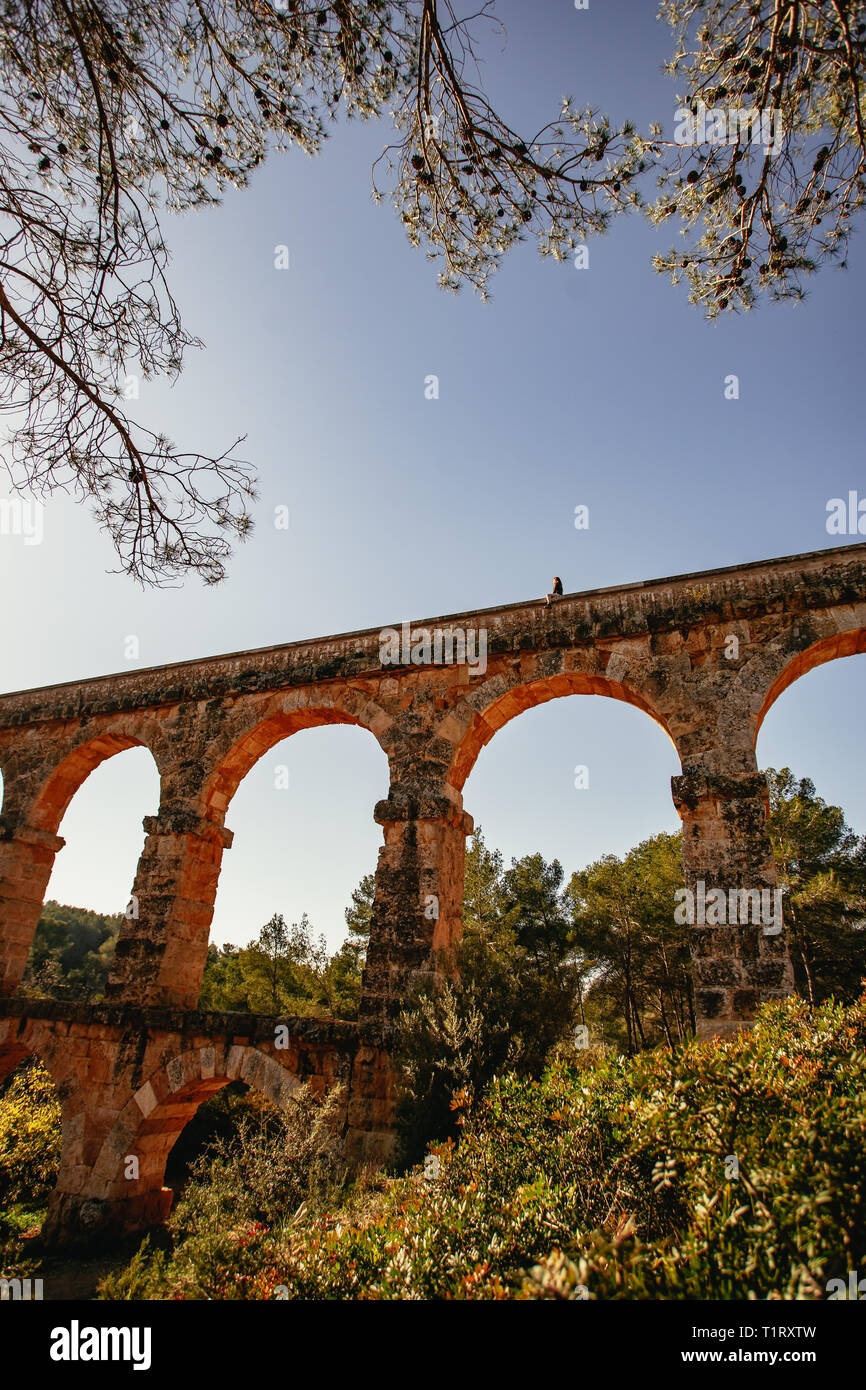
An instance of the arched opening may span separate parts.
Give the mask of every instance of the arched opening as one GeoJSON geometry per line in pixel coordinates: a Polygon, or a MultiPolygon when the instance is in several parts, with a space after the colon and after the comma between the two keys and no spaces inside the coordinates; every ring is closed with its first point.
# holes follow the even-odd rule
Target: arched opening
{"type": "Polygon", "coordinates": [[[817,1004],[831,996],[848,1002],[860,994],[866,971],[866,797],[861,772],[862,714],[866,696],[866,635],[862,630],[817,643],[792,661],[775,682],[761,712],[755,752],[759,768],[769,773],[770,811],[768,826],[783,898],[783,913],[797,992],[817,1004]],[[837,655],[853,658],[836,662],[837,655]]]}
{"type": "Polygon", "coordinates": [[[51,832],[57,831],[73,798],[95,769],[118,753],[143,745],[138,737],[124,733],[110,732],[89,740],[74,749],[65,757],[47,780],[36,800],[29,818],[31,824],[37,828],[51,832]]]}
{"type": "MultiPolygon", "coordinates": [[[[225,1049],[210,1047],[194,1049],[173,1058],[150,1077],[125,1108],[104,1145],[94,1168],[109,1179],[109,1200],[116,1205],[118,1224],[133,1230],[166,1219],[175,1195],[185,1184],[209,1140],[229,1137],[241,1127],[241,1140],[247,1139],[250,1127],[275,1142],[297,1110],[305,1115],[324,1095],[324,1080],[312,1077],[306,1087],[289,1067],[254,1046],[225,1049]]],[[[229,1200],[242,1203],[242,1192],[228,1194],[229,1200]]]]}
{"type": "Polygon", "coordinates": [[[114,954],[114,949],[144,842],[143,816],[159,809],[159,773],[151,751],[127,736],[111,735],[83,745],[64,760],[39,797],[33,820],[41,829],[59,830],[66,844],[55,859],[22,981],[23,992],[93,1003],[103,997],[114,954]]]}
{"type": "Polygon", "coordinates": [[[560,1042],[570,1047],[572,1037],[626,1051],[688,1037],[694,1025],[687,939],[674,929],[674,893],[683,880],[679,818],[671,796],[671,778],[681,772],[680,758],[660,715],[632,691],[594,677],[556,677],[506,693],[478,717],[455,756],[455,785],[463,782],[463,804],[483,834],[469,842],[464,907],[466,954],[471,961],[471,934],[518,963],[511,974],[527,976],[526,996],[514,1006],[519,1011],[538,1009],[537,1036],[542,1037],[541,1021],[561,1007],[560,1042]],[[534,973],[556,985],[550,1005],[534,973]],[[607,699],[564,699],[571,694],[608,695],[607,699]],[[572,990],[564,1005],[559,994],[572,990]]]}
{"type": "Polygon", "coordinates": [[[822,639],[809,647],[791,660],[770,687],[757,718],[756,739],[759,734],[768,713],[783,692],[805,674],[839,658],[866,653],[866,629],[851,629],[822,639]]]}
{"type": "Polygon", "coordinates": [[[641,710],[660,726],[672,743],[670,732],[659,713],[637,692],[622,683],[605,677],[582,673],[563,673],[516,686],[494,700],[473,718],[471,725],[462,738],[453,762],[450,780],[458,790],[462,788],[482,749],[496,733],[520,714],[537,706],[574,694],[601,695],[641,710]]]}
{"type": "Polygon", "coordinates": [[[673,740],[658,715],[633,692],[604,678],[561,676],[520,687],[494,701],[473,723],[456,752],[451,780],[463,791],[465,808],[486,827],[496,828],[506,850],[532,833],[537,809],[549,806],[542,823],[549,853],[572,861],[576,852],[591,859],[607,852],[621,852],[658,829],[678,829],[679,822],[671,797],[670,778],[682,770],[673,740]],[[573,694],[603,695],[611,698],[586,700],[563,698],[573,694]],[[640,785],[641,801],[633,795],[636,784],[640,785]]]}
{"type": "Polygon", "coordinates": [[[376,802],[388,796],[389,772],[387,756],[369,729],[330,710],[307,710],[277,717],[252,731],[222,762],[208,789],[209,804],[220,809],[231,793],[226,822],[234,836],[231,850],[223,857],[201,998],[201,1008],[352,1016],[360,986],[360,960],[344,961],[351,976],[339,982],[329,964],[347,939],[345,912],[361,882],[374,872],[383,834],[371,816],[376,802]],[[262,931],[277,918],[276,932],[262,943],[262,931]],[[249,954],[257,941],[260,955],[249,954]]]}
{"type": "Polygon", "coordinates": [[[271,1099],[239,1079],[228,1082],[201,1101],[177,1137],[167,1156],[163,1181],[164,1186],[172,1190],[174,1205],[192,1175],[201,1170],[211,1155],[225,1151],[245,1128],[273,1135],[278,1135],[280,1111],[271,1099]]]}

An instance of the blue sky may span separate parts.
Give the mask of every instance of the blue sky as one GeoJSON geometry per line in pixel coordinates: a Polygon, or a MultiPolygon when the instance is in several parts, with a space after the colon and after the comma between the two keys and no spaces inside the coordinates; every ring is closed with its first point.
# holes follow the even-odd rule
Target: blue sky
{"type": "MultiPolygon", "coordinates": [[[[47,507],[42,545],[0,537],[0,583],[17,601],[2,605],[2,687],[8,690],[514,601],[545,593],[555,572],[570,592],[827,547],[826,500],[866,487],[863,463],[861,322],[866,275],[861,236],[855,236],[848,273],[829,270],[813,280],[804,305],[770,306],[710,324],[649,263],[673,238],[635,217],[591,244],[588,270],[540,259],[532,243],[516,249],[494,279],[492,303],[438,290],[435,267],[408,243],[395,212],[370,198],[370,166],[389,137],[388,123],[338,125],[318,159],[296,152],[267,162],[248,191],[229,194],[220,208],[163,223],[173,255],[172,282],[188,330],[205,339],[173,389],[148,383],[137,406],[138,418],[191,448],[219,450],[239,434],[262,479],[256,533],[238,552],[222,587],[143,592],[111,569],[114,555],[82,507],[58,496],[47,507]],[[590,506],[590,530],[574,530],[574,507],[590,506]],[[290,270],[274,269],[274,246],[290,247],[290,270]],[[724,377],[739,376],[740,400],[724,400],[724,377]],[[291,509],[288,532],[272,525],[277,505],[291,509]],[[139,637],[140,660],[123,659],[127,636],[139,637]],[[425,400],[424,380],[439,376],[439,400],[425,400]]],[[[678,823],[668,787],[678,763],[665,735],[639,711],[598,697],[575,697],[545,705],[511,722],[482,753],[465,789],[465,805],[508,858],[539,849],[572,869],[678,823]],[[577,762],[590,766],[589,790],[572,786],[577,762]]],[[[226,817],[236,842],[224,861],[212,938],[245,941],[276,910],[295,920],[303,910],[336,946],[352,886],[374,866],[381,835],[371,809],[388,788],[384,754],[362,729],[307,730],[265,756],[243,783],[226,817]],[[277,764],[289,765],[289,790],[273,786],[277,764]]],[[[597,1],[580,13],[566,0],[526,6],[513,0],[496,6],[509,34],[483,42],[487,90],[510,123],[530,135],[555,114],[566,91],[619,117],[673,124],[674,87],[660,70],[671,40],[649,5],[597,1]]],[[[101,765],[69,808],[49,896],[107,912],[126,903],[142,839],[141,818],[156,809],[156,772],[146,752],[134,749],[101,765]]],[[[823,666],[787,690],[766,720],[757,749],[762,765],[791,764],[866,832],[866,801],[857,755],[866,683],[866,656],[823,666]]]]}

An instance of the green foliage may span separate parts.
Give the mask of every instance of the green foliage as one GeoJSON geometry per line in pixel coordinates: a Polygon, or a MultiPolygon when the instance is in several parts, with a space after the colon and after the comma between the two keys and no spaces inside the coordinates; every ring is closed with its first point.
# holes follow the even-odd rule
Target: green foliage
{"type": "Polygon", "coordinates": [[[573,951],[573,933],[562,886],[563,870],[556,860],[548,865],[539,854],[524,857],[503,872],[501,856],[488,851],[479,828],[466,855],[469,907],[465,917],[463,937],[452,959],[441,962],[449,978],[423,982],[400,1021],[399,1057],[403,1068],[404,1092],[399,1109],[403,1156],[410,1162],[418,1160],[430,1140],[455,1136],[458,1122],[450,1103],[455,1089],[477,1098],[495,1075],[508,1068],[520,1075],[539,1076],[551,1049],[573,1031],[583,966],[573,951]]]}
{"type": "Polygon", "coordinates": [[[567,892],[572,912],[573,934],[591,968],[585,1014],[599,1037],[622,1046],[630,1053],[664,1039],[672,1046],[693,1032],[688,928],[675,925],[673,914],[674,892],[683,882],[681,834],[659,834],[632,849],[621,859],[609,854],[571,877],[567,892]]]}
{"type": "Polygon", "coordinates": [[[122,918],[120,914],[106,915],[49,900],[43,906],[22,986],[23,993],[91,1003],[100,1001],[104,996],[122,918]]]}
{"type": "Polygon", "coordinates": [[[375,883],[375,875],[367,874],[362,878],[358,887],[352,891],[350,906],[345,909],[345,918],[350,934],[350,940],[363,950],[370,936],[375,883]]]}
{"type": "Polygon", "coordinates": [[[368,876],[353,894],[353,906],[345,911],[351,934],[336,953],[329,956],[323,935],[316,939],[305,912],[299,922],[287,925],[281,913],[276,915],[261,929],[257,940],[240,949],[231,943],[209,946],[199,1003],[201,1009],[296,1015],[326,1015],[346,1019],[356,1018],[360,1002],[361,980],[369,923],[368,899],[372,903],[372,876],[368,876]]]}
{"type": "Polygon", "coordinates": [[[3,1213],[0,1223],[18,1226],[20,1222],[12,1210],[17,1204],[26,1209],[36,1208],[46,1200],[54,1184],[59,1164],[61,1137],[61,1107],[52,1081],[43,1064],[34,1058],[21,1065],[0,1090],[0,1207],[3,1213]]]}
{"type": "Polygon", "coordinates": [[[330,1210],[274,1214],[274,1204],[242,1196],[243,1212],[264,1222],[240,1248],[223,1231],[237,1217],[224,1181],[247,1182],[244,1166],[220,1172],[215,1198],[203,1187],[190,1188],[176,1247],[155,1263],[145,1256],[103,1289],[106,1297],[201,1297],[204,1237],[232,1264],[215,1274],[207,1295],[269,1299],[279,1285],[294,1299],[506,1298],[801,1299],[824,1297],[827,1281],[862,1267],[866,1258],[866,1006],[829,1004],[813,1012],[799,999],[764,1007],[753,1031],[726,1043],[697,1043],[612,1060],[586,1054],[576,1063],[553,1065],[540,1080],[509,1075],[496,1081],[472,1112],[457,1098],[466,1121],[458,1147],[448,1142],[434,1151],[439,1170],[389,1181],[380,1192],[330,1210]]]}
{"type": "Polygon", "coordinates": [[[276,914],[261,928],[258,938],[246,947],[238,948],[228,943],[221,947],[209,946],[199,1005],[202,1009],[240,1011],[273,1014],[302,1015],[323,1012],[329,1002],[324,980],[328,959],[324,938],[314,939],[307,915],[303,914],[300,922],[287,925],[282,914],[276,914]]]}
{"type": "Polygon", "coordinates": [[[814,1003],[832,996],[845,1000],[855,999],[866,976],[866,837],[859,839],[846,823],[843,809],[829,805],[817,795],[811,778],[796,779],[789,768],[767,770],[770,793],[770,814],[768,824],[780,885],[785,892],[784,912],[797,989],[814,1003]]]}

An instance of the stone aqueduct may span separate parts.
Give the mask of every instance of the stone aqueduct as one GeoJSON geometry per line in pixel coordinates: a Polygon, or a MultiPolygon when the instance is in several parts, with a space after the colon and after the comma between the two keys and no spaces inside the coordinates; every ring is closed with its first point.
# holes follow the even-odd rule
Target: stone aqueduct
{"type": "MultiPolygon", "coordinates": [[[[59,1241],[110,1229],[139,1229],[164,1215],[171,1195],[163,1188],[165,1161],[176,1137],[203,1099],[236,1076],[285,1105],[301,1081],[319,1090],[339,1086],[343,1140],[350,1163],[380,1159],[392,1143],[393,1079],[387,1054],[390,1023],[409,985],[460,933],[465,838],[473,824],[462,803],[462,788],[482,747],[512,718],[540,702],[576,693],[626,700],[658,723],[675,744],[682,768],[671,787],[684,830],[684,883],[733,888],[774,887],[775,873],[766,828],[766,785],[757,768],[755,746],[760,723],[778,695],[802,673],[828,660],[866,650],[866,545],[858,545],[564,597],[550,609],[534,601],[413,624],[413,630],[453,627],[487,632],[487,670],[452,664],[383,666],[378,629],[0,696],[0,765],[4,781],[0,837],[0,1080],[31,1052],[42,1057],[60,1091],[63,1116],[63,1159],[45,1233],[59,1241]],[[197,1011],[221,861],[233,838],[224,821],[239,782],[267,749],[298,730],[332,722],[362,725],[377,739],[390,761],[390,791],[373,812],[383,831],[359,1022],[288,1019],[290,1046],[274,1047],[274,1018],[197,1011]],[[71,1005],[17,995],[53,865],[62,818],[77,789],[100,762],[136,744],[149,747],[160,771],[159,814],[145,819],[146,838],[133,886],[140,914],[123,922],[105,1004],[71,1005]],[[129,1154],[139,1157],[137,1180],[124,1175],[129,1154]]],[[[749,925],[691,928],[698,1032],[723,1035],[748,1024],[759,1002],[790,990],[791,969],[784,938],[749,925]]]]}

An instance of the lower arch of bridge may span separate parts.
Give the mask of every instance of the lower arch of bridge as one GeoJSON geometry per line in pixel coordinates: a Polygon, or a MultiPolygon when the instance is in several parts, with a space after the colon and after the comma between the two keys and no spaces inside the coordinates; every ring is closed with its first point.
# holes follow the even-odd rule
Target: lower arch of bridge
{"type": "Polygon", "coordinates": [[[167,1160],[176,1141],[201,1104],[229,1083],[238,1079],[284,1110],[303,1087],[295,1072],[252,1045],[196,1047],[179,1054],[153,1072],[124,1107],[101,1148],[92,1171],[91,1192],[84,1196],[63,1190],[63,1174],[49,1209],[48,1238],[68,1229],[104,1225],[114,1233],[139,1230],[166,1219],[174,1195],[163,1184],[167,1160]],[[82,1203],[89,1203],[98,1208],[98,1216],[81,1214],[82,1203]]]}
{"type": "Polygon", "coordinates": [[[554,699],[572,695],[598,695],[625,702],[641,710],[660,726],[673,743],[673,737],[662,715],[638,692],[617,681],[601,675],[579,672],[557,674],[529,681],[516,681],[512,687],[475,714],[456,749],[449,774],[449,781],[458,791],[462,789],[482,749],[502,727],[525,711],[554,699]]]}

